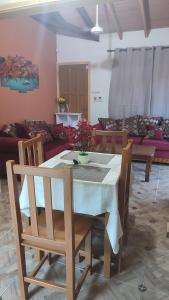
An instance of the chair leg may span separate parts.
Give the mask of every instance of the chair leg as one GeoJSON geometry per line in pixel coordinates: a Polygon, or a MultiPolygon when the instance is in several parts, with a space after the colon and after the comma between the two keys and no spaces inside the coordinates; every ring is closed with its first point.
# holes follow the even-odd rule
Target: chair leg
{"type": "Polygon", "coordinates": [[[117,256],[117,272],[120,273],[121,271],[121,266],[122,254],[123,242],[123,238],[120,238],[119,245],[119,252],[117,256]]]}
{"type": "Polygon", "coordinates": [[[66,283],[67,289],[66,287],[67,293],[67,300],[75,300],[75,259],[73,251],[70,251],[68,255],[66,255],[66,283]]]}
{"type": "Polygon", "coordinates": [[[18,243],[16,251],[17,259],[18,271],[19,281],[21,297],[22,300],[27,300],[28,298],[28,284],[24,282],[24,277],[26,274],[26,269],[25,252],[24,247],[23,247],[19,244],[18,243]]]}
{"type": "Polygon", "coordinates": [[[111,272],[111,253],[112,251],[108,235],[106,229],[107,224],[109,215],[107,212],[105,215],[105,224],[104,241],[104,277],[106,278],[110,278],[111,272]]]}
{"type": "Polygon", "coordinates": [[[89,266],[90,266],[89,274],[91,275],[92,273],[92,239],[91,230],[86,238],[85,245],[85,259],[86,267],[89,266]]]}

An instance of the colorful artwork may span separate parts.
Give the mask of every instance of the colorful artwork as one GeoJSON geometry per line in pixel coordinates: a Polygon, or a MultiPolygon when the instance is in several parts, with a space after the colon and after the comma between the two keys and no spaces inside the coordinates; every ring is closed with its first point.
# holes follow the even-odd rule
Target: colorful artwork
{"type": "Polygon", "coordinates": [[[27,91],[31,91],[38,88],[39,86],[39,73],[38,68],[35,64],[34,66],[31,61],[27,60],[23,57],[21,56],[17,56],[13,57],[11,56],[6,57],[8,58],[0,57],[0,86],[3,87],[7,87],[11,89],[12,90],[17,90],[21,93],[26,93],[27,91]]]}

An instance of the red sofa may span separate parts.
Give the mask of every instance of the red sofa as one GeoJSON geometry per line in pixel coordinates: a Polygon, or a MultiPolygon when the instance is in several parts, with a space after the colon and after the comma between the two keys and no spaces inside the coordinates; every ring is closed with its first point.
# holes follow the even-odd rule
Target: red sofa
{"type": "Polygon", "coordinates": [[[156,147],[154,162],[165,163],[169,163],[169,119],[165,119],[162,117],[152,117],[142,116],[136,115],[138,116],[134,116],[124,119],[117,119],[117,120],[110,118],[98,118],[99,122],[97,126],[104,130],[118,130],[127,129],[129,133],[129,137],[133,140],[135,144],[152,145],[156,147]]]}
{"type": "MultiPolygon", "coordinates": [[[[5,177],[6,175],[6,161],[9,160],[14,160],[18,163],[19,162],[18,151],[18,141],[30,138],[30,136],[24,136],[27,134],[22,132],[23,137],[9,136],[8,134],[10,133],[3,131],[5,130],[0,130],[0,177],[5,177]]],[[[65,133],[65,129],[62,124],[58,124],[57,126],[56,124],[52,126],[54,130],[55,128],[55,132],[53,132],[53,136],[52,139],[44,142],[44,152],[45,160],[47,160],[51,158],[61,152],[68,149],[71,149],[71,141],[66,137],[65,133]]],[[[36,130],[36,133],[40,133],[44,134],[44,129],[42,130],[36,130]]]]}

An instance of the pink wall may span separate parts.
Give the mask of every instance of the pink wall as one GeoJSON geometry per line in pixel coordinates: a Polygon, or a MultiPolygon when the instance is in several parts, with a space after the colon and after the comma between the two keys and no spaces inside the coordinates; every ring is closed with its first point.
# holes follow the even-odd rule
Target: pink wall
{"type": "Polygon", "coordinates": [[[56,97],[56,35],[47,30],[44,26],[39,24],[29,17],[18,17],[20,18],[15,18],[0,20],[0,56],[5,57],[18,55],[23,56],[27,59],[32,61],[32,63],[38,65],[39,69],[39,89],[25,93],[20,93],[17,91],[13,91],[8,88],[0,86],[0,126],[7,123],[23,121],[25,119],[43,119],[49,122],[53,122],[53,115],[56,109],[55,101],[56,97]]]}

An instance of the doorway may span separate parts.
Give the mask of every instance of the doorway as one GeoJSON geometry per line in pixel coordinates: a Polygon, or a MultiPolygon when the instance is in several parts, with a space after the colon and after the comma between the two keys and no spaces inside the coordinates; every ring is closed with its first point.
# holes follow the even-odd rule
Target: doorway
{"type": "Polygon", "coordinates": [[[68,63],[64,64],[59,64],[59,95],[65,97],[68,101],[69,112],[76,113],[82,113],[83,117],[87,119],[89,119],[89,111],[88,107],[89,97],[89,64],[87,63],[68,63]]]}

